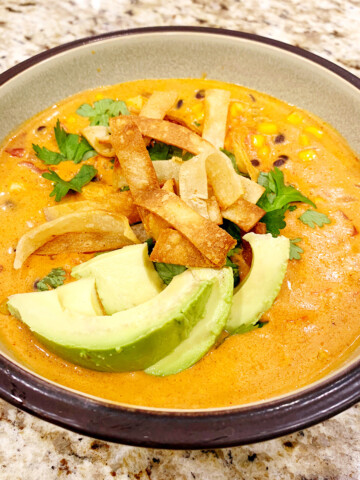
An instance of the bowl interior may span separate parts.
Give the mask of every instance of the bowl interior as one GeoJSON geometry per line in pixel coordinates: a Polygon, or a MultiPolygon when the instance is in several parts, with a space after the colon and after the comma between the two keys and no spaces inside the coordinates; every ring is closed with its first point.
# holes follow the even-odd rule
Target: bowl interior
{"type": "MultiPolygon", "coordinates": [[[[86,43],[61,52],[33,65],[4,83],[0,88],[0,110],[6,120],[0,123],[0,140],[26,119],[67,96],[86,89],[144,78],[197,78],[205,75],[209,78],[240,84],[269,94],[314,113],[332,125],[344,136],[355,151],[360,151],[360,137],[357,130],[360,120],[360,93],[358,88],[325,67],[295,53],[256,40],[207,32],[181,31],[148,32],[102,39],[93,43],[86,43]]],[[[360,352],[355,352],[340,368],[345,368],[358,359],[360,352]]],[[[11,358],[11,353],[0,346],[0,352],[11,358]]]]}

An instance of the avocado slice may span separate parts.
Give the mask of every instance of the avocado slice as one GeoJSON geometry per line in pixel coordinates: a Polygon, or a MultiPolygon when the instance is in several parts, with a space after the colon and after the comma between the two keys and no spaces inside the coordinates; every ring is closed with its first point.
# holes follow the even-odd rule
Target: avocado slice
{"type": "Polygon", "coordinates": [[[92,316],[97,315],[103,315],[103,310],[100,302],[98,296],[95,284],[95,278],[86,278],[81,280],[70,283],[57,288],[55,291],[62,308],[64,309],[84,315],[92,316]]]}
{"type": "Polygon", "coordinates": [[[60,303],[52,302],[47,297],[54,292],[40,292],[32,294],[17,294],[9,298],[8,306],[11,313],[22,320],[40,339],[50,349],[64,358],[85,367],[101,371],[133,371],[147,368],[171,352],[183,340],[187,337],[196,323],[202,318],[208,298],[211,292],[212,282],[198,279],[188,270],[173,279],[169,286],[156,296],[144,303],[109,316],[89,316],[62,309],[60,303]]]}
{"type": "Polygon", "coordinates": [[[199,268],[190,270],[194,276],[201,280],[206,280],[214,282],[209,299],[206,305],[204,317],[197,323],[191,331],[189,336],[184,340],[168,355],[160,360],[156,363],[145,370],[145,372],[152,375],[163,376],[177,373],[190,367],[203,357],[214,344],[225,326],[225,324],[230,312],[233,292],[233,274],[231,268],[224,268],[220,270],[199,268]]]}
{"type": "Polygon", "coordinates": [[[285,275],[289,258],[290,246],[289,239],[283,236],[279,236],[275,238],[270,234],[264,234],[260,235],[251,232],[243,236],[243,239],[249,242],[251,246],[253,254],[253,258],[250,271],[247,276],[235,290],[230,315],[225,327],[228,332],[233,334],[244,330],[244,328],[255,324],[267,310],[271,307],[279,292],[285,275]]]}
{"type": "Polygon", "coordinates": [[[117,250],[99,255],[88,261],[77,266],[72,269],[72,276],[78,279],[91,277],[95,277],[97,291],[106,313],[110,315],[120,311],[134,307],[149,300],[161,292],[164,286],[152,263],[149,259],[147,243],[122,247],[123,248],[117,250]]]}

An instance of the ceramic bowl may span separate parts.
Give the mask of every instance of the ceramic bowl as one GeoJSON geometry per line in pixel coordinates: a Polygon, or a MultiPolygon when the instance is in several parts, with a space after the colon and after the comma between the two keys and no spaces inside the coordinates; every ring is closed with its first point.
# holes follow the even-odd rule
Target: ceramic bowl
{"type": "MultiPolygon", "coordinates": [[[[313,54],[277,41],[244,33],[221,30],[179,27],[181,28],[152,28],[117,32],[79,40],[42,53],[14,67],[0,75],[0,112],[11,112],[0,125],[0,138],[28,118],[63,98],[85,89],[143,78],[200,77],[205,74],[210,78],[241,84],[272,95],[315,113],[338,129],[355,151],[360,151],[360,80],[338,66],[313,54]]],[[[12,404],[41,418],[83,434],[107,440],[140,446],[174,448],[209,448],[243,444],[273,438],[311,425],[336,414],[360,400],[360,360],[358,351],[338,369],[318,382],[284,396],[243,406],[205,410],[169,410],[134,407],[112,403],[68,389],[42,378],[18,363],[6,349],[0,346],[0,396],[12,404]]]]}

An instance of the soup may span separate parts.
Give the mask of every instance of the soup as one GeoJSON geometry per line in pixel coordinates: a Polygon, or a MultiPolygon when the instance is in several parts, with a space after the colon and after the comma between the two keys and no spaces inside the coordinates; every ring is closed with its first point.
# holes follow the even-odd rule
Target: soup
{"type": "MultiPolygon", "coordinates": [[[[2,228],[0,243],[0,297],[1,303],[0,328],[1,340],[13,353],[19,362],[43,377],[75,390],[120,403],[153,407],[189,409],[231,406],[262,400],[293,391],[319,379],[340,364],[357,346],[359,334],[360,254],[359,230],[360,170],[358,160],[345,141],[334,129],[309,113],[263,94],[240,86],[214,81],[198,80],[141,80],[79,93],[40,113],[22,125],[5,140],[0,151],[0,193],[2,228]],[[123,100],[132,115],[137,115],[154,91],[177,92],[176,104],[166,113],[166,119],[201,135],[203,131],[206,93],[209,89],[228,91],[231,95],[227,118],[224,148],[229,152],[234,152],[234,138],[241,138],[252,168],[258,173],[274,171],[274,167],[283,172],[286,184],[290,184],[317,205],[316,210],[303,202],[284,212],[286,224],[281,224],[281,234],[292,240],[293,251],[280,292],[272,306],[261,318],[260,328],[230,336],[222,335],[206,355],[191,367],[173,375],[158,377],[137,371],[115,373],[91,370],[65,360],[53,353],[19,320],[8,314],[6,303],[9,295],[35,291],[38,280],[47,276],[53,268],[63,268],[68,282],[74,267],[94,257],[94,253],[67,252],[44,255],[32,254],[18,270],[13,268],[18,241],[26,232],[45,223],[44,208],[76,201],[103,201],[115,192],[113,158],[96,155],[82,161],[82,165],[92,165],[97,169],[96,181],[85,184],[80,191],[67,193],[59,202],[49,196],[53,189],[53,183],[42,176],[49,167],[36,156],[33,144],[55,151],[59,149],[53,131],[57,121],[68,132],[80,134],[93,118],[76,113],[81,106],[106,99],[123,100]]],[[[62,178],[70,179],[79,171],[80,165],[73,161],[62,161],[52,168],[62,178]]],[[[250,263],[244,251],[244,256],[233,257],[243,281],[248,273],[250,263]]],[[[148,147],[155,147],[148,138],[148,147]]],[[[98,117],[100,123],[108,119],[98,117]]]]}

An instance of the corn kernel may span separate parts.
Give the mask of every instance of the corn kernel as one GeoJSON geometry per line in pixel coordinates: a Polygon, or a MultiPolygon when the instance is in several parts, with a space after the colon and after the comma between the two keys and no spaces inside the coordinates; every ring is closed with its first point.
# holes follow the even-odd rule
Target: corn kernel
{"type": "Polygon", "coordinates": [[[144,104],[144,98],[140,95],[138,95],[138,96],[130,98],[126,101],[127,107],[135,109],[140,111],[144,104]]]}
{"type": "Polygon", "coordinates": [[[18,191],[25,190],[25,188],[23,184],[17,183],[13,183],[9,188],[10,191],[18,191]]]}
{"type": "Polygon", "coordinates": [[[329,357],[329,353],[326,349],[320,348],[318,352],[317,356],[319,360],[327,360],[329,357]]]}
{"type": "Polygon", "coordinates": [[[96,93],[95,100],[98,101],[104,98],[104,95],[100,93],[98,93],[97,95],[96,93]]]}
{"type": "Polygon", "coordinates": [[[263,158],[267,158],[269,156],[270,152],[270,147],[266,145],[264,146],[258,150],[258,155],[263,158]]]}
{"type": "Polygon", "coordinates": [[[66,119],[66,123],[70,124],[74,124],[76,121],[75,115],[69,115],[66,119]]]}
{"type": "Polygon", "coordinates": [[[323,134],[323,131],[314,126],[309,126],[304,129],[305,131],[306,132],[311,134],[318,138],[321,138],[323,134]]]}
{"type": "Polygon", "coordinates": [[[267,134],[274,134],[278,133],[278,128],[276,124],[269,122],[263,122],[258,125],[258,130],[260,133],[267,134]]]}
{"type": "Polygon", "coordinates": [[[309,150],[304,150],[298,153],[300,159],[304,161],[310,161],[315,159],[317,155],[316,154],[315,150],[311,149],[307,149],[309,150]]]}
{"type": "Polygon", "coordinates": [[[297,111],[293,112],[287,117],[287,121],[292,124],[294,125],[298,125],[302,122],[303,118],[297,111]]]}
{"type": "Polygon", "coordinates": [[[244,111],[244,107],[241,103],[237,102],[235,102],[231,104],[230,111],[231,116],[235,117],[239,115],[244,111]]]}
{"type": "Polygon", "coordinates": [[[265,143],[265,137],[262,135],[255,134],[251,136],[251,141],[254,147],[261,148],[265,143]]]}
{"type": "Polygon", "coordinates": [[[320,196],[315,196],[317,197],[313,198],[314,203],[323,202],[324,202],[324,198],[320,196]]]}
{"type": "Polygon", "coordinates": [[[301,134],[299,137],[299,141],[302,146],[308,146],[310,143],[308,136],[304,134],[301,134]]]}

